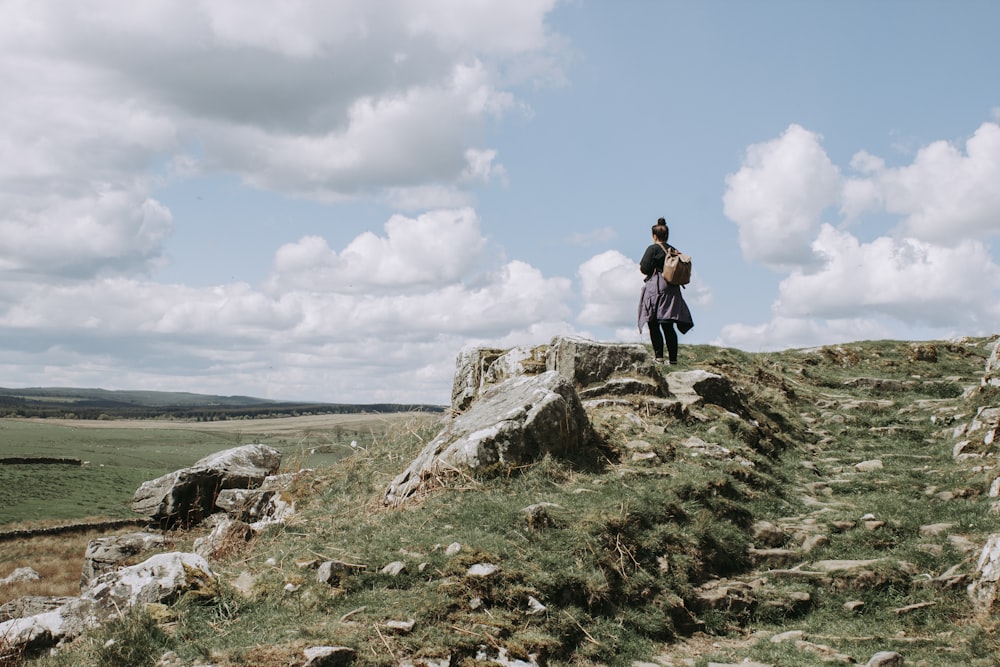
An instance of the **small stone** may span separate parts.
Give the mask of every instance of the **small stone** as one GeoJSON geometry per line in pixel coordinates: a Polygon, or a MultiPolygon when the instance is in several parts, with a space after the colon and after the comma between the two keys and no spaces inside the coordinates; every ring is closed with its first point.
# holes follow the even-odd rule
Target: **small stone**
{"type": "Polygon", "coordinates": [[[499,569],[497,565],[490,563],[478,563],[471,566],[467,571],[467,576],[478,577],[486,577],[492,575],[499,569]]]}
{"type": "Polygon", "coordinates": [[[544,605],[533,596],[528,596],[528,615],[536,615],[545,612],[548,608],[544,605]]]}
{"type": "Polygon", "coordinates": [[[776,644],[788,641],[797,641],[802,640],[805,634],[802,630],[794,630],[792,631],[788,631],[774,635],[770,638],[770,642],[776,644]]]}
{"type": "Polygon", "coordinates": [[[883,462],[879,459],[872,459],[874,460],[865,461],[855,464],[854,468],[859,472],[871,472],[883,469],[883,462]]]}
{"type": "Polygon", "coordinates": [[[903,655],[892,651],[881,651],[871,656],[864,667],[902,667],[904,664],[903,655]]]}
{"type": "Polygon", "coordinates": [[[860,600],[850,600],[852,601],[845,602],[843,606],[844,610],[850,613],[859,613],[864,607],[865,603],[860,600]]]}
{"type": "Polygon", "coordinates": [[[453,542],[446,548],[445,553],[448,556],[453,556],[459,553],[462,548],[461,544],[457,542],[453,542]]]}
{"type": "Polygon", "coordinates": [[[415,620],[411,619],[406,620],[390,620],[385,623],[385,627],[395,633],[400,634],[406,634],[412,631],[415,625],[415,620]]]}
{"type": "Polygon", "coordinates": [[[303,667],[345,667],[349,665],[354,661],[355,653],[354,649],[342,646],[321,646],[304,649],[304,654],[306,661],[303,667]]]}
{"type": "Polygon", "coordinates": [[[955,527],[955,523],[936,523],[925,525],[920,527],[919,532],[921,536],[937,536],[955,527]]]}
{"type": "Polygon", "coordinates": [[[406,571],[406,564],[401,561],[394,561],[384,566],[380,571],[381,574],[385,574],[391,576],[397,576],[406,571]]]}
{"type": "Polygon", "coordinates": [[[819,534],[814,534],[806,538],[802,545],[802,551],[805,553],[810,553],[816,549],[828,546],[830,541],[828,536],[819,534]]]}
{"type": "Polygon", "coordinates": [[[37,571],[29,567],[18,567],[8,576],[0,580],[0,585],[6,585],[15,583],[37,581],[41,578],[37,571]]]}
{"type": "Polygon", "coordinates": [[[479,609],[483,606],[483,602],[482,598],[478,597],[474,597],[469,600],[469,608],[474,611],[479,609]]]}
{"type": "Polygon", "coordinates": [[[231,583],[233,588],[244,597],[252,597],[256,583],[255,577],[249,571],[242,571],[231,583]]]}

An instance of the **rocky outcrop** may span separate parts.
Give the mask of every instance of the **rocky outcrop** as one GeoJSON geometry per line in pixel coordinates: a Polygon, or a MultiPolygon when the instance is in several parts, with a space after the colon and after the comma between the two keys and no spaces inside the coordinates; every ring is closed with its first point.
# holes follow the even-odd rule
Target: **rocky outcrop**
{"type": "Polygon", "coordinates": [[[406,470],[394,479],[384,494],[384,502],[389,505],[399,505],[423,488],[457,470],[481,469],[496,466],[506,472],[548,454],[573,459],[585,457],[596,441],[592,428],[573,385],[556,371],[548,371],[538,375],[515,377],[485,390],[467,411],[452,419],[409,466],[406,470]]]}
{"type": "Polygon", "coordinates": [[[452,409],[457,412],[465,411],[486,389],[516,377],[554,371],[566,378],[581,392],[581,399],[602,395],[619,395],[633,393],[667,396],[667,388],[659,371],[644,345],[597,342],[578,337],[556,337],[549,344],[531,347],[518,347],[507,350],[492,348],[466,348],[458,356],[452,394],[452,409]]]}
{"type": "MultiPolygon", "coordinates": [[[[0,652],[21,653],[39,651],[63,641],[76,637],[84,631],[126,611],[136,605],[144,603],[170,603],[183,594],[190,594],[200,598],[210,598],[218,594],[218,583],[215,575],[203,558],[194,554],[176,552],[156,555],[139,564],[101,575],[77,598],[72,598],[54,609],[42,606],[46,611],[0,623],[0,652]]],[[[39,607],[25,606],[27,611],[33,611],[39,607]]]]}
{"type": "Polygon", "coordinates": [[[259,486],[267,476],[275,473],[281,462],[281,455],[278,450],[261,444],[251,444],[223,451],[201,459],[192,466],[143,483],[135,493],[132,502],[132,510],[164,526],[191,525],[215,511],[217,497],[220,491],[231,488],[253,488],[259,486]]]}

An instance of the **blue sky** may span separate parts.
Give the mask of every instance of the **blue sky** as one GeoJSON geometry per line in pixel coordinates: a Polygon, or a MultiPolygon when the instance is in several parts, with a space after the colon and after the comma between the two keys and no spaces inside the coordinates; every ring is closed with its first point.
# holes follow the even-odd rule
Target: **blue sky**
{"type": "Polygon", "coordinates": [[[641,281],[637,265],[656,217],[668,218],[672,243],[694,256],[695,278],[685,293],[697,324],[681,343],[700,342],[760,351],[881,338],[924,340],[1000,332],[1000,270],[994,242],[1000,229],[1000,63],[1000,4],[985,0],[601,2],[583,0],[269,1],[230,0],[66,3],[0,0],[0,236],[0,385],[158,389],[339,402],[448,402],[455,357],[464,345],[539,345],[560,334],[643,343],[634,319],[641,281]]]}

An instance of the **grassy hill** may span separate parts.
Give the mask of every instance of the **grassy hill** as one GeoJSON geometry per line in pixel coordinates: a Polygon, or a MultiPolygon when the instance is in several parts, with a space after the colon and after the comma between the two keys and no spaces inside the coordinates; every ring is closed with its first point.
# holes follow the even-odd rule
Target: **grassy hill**
{"type": "Polygon", "coordinates": [[[136,390],[108,390],[96,388],[4,388],[0,387],[0,416],[23,417],[67,417],[89,419],[174,417],[184,419],[218,419],[328,413],[429,411],[442,410],[441,406],[427,405],[317,403],[281,401],[244,396],[222,396],[191,393],[136,390]]]}
{"type": "MultiPolygon", "coordinates": [[[[680,370],[702,369],[728,377],[739,390],[745,409],[741,415],[710,403],[682,411],[614,410],[591,413],[608,453],[600,467],[584,470],[550,457],[510,475],[458,475],[403,509],[387,510],[379,501],[387,485],[436,433],[436,426],[409,425],[373,440],[340,462],[305,475],[292,490],[299,513],[282,531],[233,545],[227,557],[213,565],[224,581],[220,598],[135,613],[36,663],[45,667],[151,665],[170,649],[182,665],[300,665],[307,646],[340,645],[356,649],[355,665],[485,665],[479,656],[502,655],[550,667],[574,665],[693,665],[755,663],[804,667],[852,661],[864,664],[876,651],[898,651],[909,665],[995,665],[1000,651],[996,619],[976,616],[965,589],[985,540],[1000,524],[988,491],[993,477],[991,453],[955,457],[956,430],[970,423],[980,407],[1000,405],[1000,391],[979,385],[994,339],[923,342],[875,341],[759,355],[709,346],[684,346],[680,370]],[[358,566],[333,586],[317,581],[312,566],[327,559],[358,566]],[[489,576],[475,576],[470,567],[494,565],[489,576]],[[542,515],[525,510],[543,504],[542,515]]],[[[172,534],[172,547],[186,549],[198,532],[172,534]]]]}

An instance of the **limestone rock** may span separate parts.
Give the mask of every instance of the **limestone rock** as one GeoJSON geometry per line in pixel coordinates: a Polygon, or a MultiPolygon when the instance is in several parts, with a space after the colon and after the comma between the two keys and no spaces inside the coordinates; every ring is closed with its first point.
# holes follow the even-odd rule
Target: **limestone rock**
{"type": "Polygon", "coordinates": [[[33,568],[27,567],[18,567],[10,575],[0,580],[0,586],[23,582],[36,581],[40,580],[40,575],[33,568]]]}
{"type": "Polygon", "coordinates": [[[865,663],[865,667],[903,667],[904,660],[902,655],[893,651],[881,651],[876,653],[865,663]]]}
{"type": "Polygon", "coordinates": [[[1000,338],[994,345],[985,366],[984,376],[981,381],[981,387],[996,387],[1000,386],[1000,338]]]}
{"type": "Polygon", "coordinates": [[[82,597],[93,601],[105,609],[125,609],[140,603],[152,603],[171,602],[184,593],[190,593],[200,597],[213,597],[219,592],[216,576],[202,557],[191,553],[171,552],[153,556],[141,563],[99,576],[83,593],[82,597]]]}
{"type": "Polygon", "coordinates": [[[974,575],[974,579],[967,589],[973,603],[977,610],[987,614],[993,614],[996,608],[998,593],[998,582],[1000,582],[1000,534],[991,534],[981,553],[974,575]]]}
{"type": "Polygon", "coordinates": [[[445,427],[424,449],[405,471],[395,478],[384,494],[385,504],[396,506],[435,480],[445,477],[454,470],[472,470],[495,466],[501,471],[508,472],[521,465],[537,460],[546,454],[574,459],[584,456],[596,441],[591,425],[574,388],[569,381],[553,370],[538,375],[516,377],[486,390],[467,412],[458,415],[448,422],[445,427]]]}
{"type": "Polygon", "coordinates": [[[321,646],[308,648],[304,650],[304,654],[305,660],[304,667],[346,667],[354,662],[355,656],[355,650],[348,647],[338,646],[321,646]]]}
{"type": "Polygon", "coordinates": [[[69,602],[55,609],[37,614],[0,623],[0,655],[11,653],[15,655],[36,653],[53,646],[61,641],[74,638],[89,628],[96,627],[100,621],[100,616],[94,613],[95,602],[79,598],[72,598],[69,602]]]}
{"type": "Polygon", "coordinates": [[[646,378],[662,386],[662,376],[644,345],[635,344],[598,342],[579,337],[557,337],[550,343],[546,363],[546,369],[560,373],[578,387],[584,388],[606,383],[614,378],[624,377],[635,378],[646,378]]]}
{"type": "Polygon", "coordinates": [[[0,622],[23,618],[55,610],[75,599],[74,597],[58,596],[23,596],[0,605],[0,622]]]}
{"type": "Polygon", "coordinates": [[[259,486],[267,476],[276,472],[281,463],[281,455],[278,450],[261,444],[251,444],[227,450],[205,457],[191,466],[143,483],[133,495],[132,510],[164,525],[192,525],[213,512],[218,494],[221,490],[231,488],[253,488],[259,486]]]}
{"type": "Polygon", "coordinates": [[[256,534],[252,526],[242,521],[224,518],[216,523],[209,535],[194,539],[194,552],[205,558],[218,558],[228,552],[236,550],[251,540],[256,534]]]}
{"type": "Polygon", "coordinates": [[[345,576],[361,571],[366,568],[362,565],[352,564],[339,561],[325,561],[318,566],[316,578],[318,582],[330,585],[338,585],[345,576]]]}
{"type": "Polygon", "coordinates": [[[146,532],[138,532],[122,535],[98,538],[92,540],[88,543],[85,553],[81,581],[81,588],[86,588],[97,577],[113,570],[138,554],[163,547],[164,539],[163,535],[146,532]]]}
{"type": "Polygon", "coordinates": [[[495,348],[471,347],[461,350],[456,361],[456,372],[454,377],[452,393],[452,409],[457,412],[464,411],[487,386],[501,382],[521,374],[530,374],[530,371],[545,369],[546,348],[542,348],[536,352],[536,348],[516,348],[507,351],[495,348]]]}
{"type": "Polygon", "coordinates": [[[670,392],[686,404],[702,402],[717,405],[736,414],[744,414],[746,410],[744,397],[729,379],[717,374],[702,370],[690,370],[692,371],[674,372],[667,375],[666,379],[670,392]]]}

